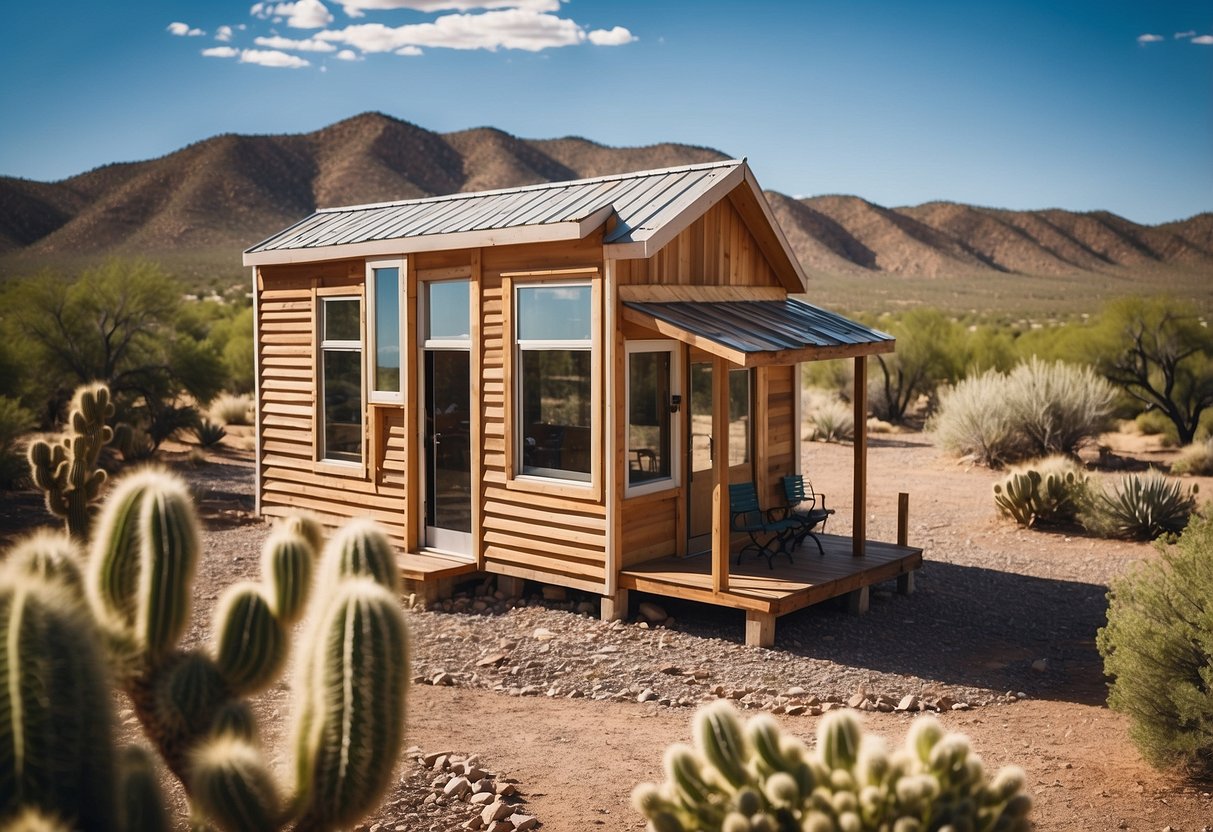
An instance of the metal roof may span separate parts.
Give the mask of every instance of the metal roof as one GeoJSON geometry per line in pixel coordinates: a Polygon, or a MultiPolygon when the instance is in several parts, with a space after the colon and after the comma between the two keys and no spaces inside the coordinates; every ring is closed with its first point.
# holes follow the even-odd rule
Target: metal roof
{"type": "Polygon", "coordinates": [[[744,367],[891,352],[895,346],[892,336],[811,304],[789,298],[783,300],[733,301],[623,302],[625,318],[704,349],[744,367]]]}
{"type": "MultiPolygon", "coordinates": [[[[604,240],[608,245],[642,242],[675,218],[716,185],[729,178],[739,183],[744,175],[745,160],[728,161],[475,193],[466,193],[397,202],[323,209],[248,249],[246,255],[268,252],[302,250],[387,241],[557,226],[595,221],[595,228],[613,213],[618,222],[604,240]]],[[[585,231],[570,227],[568,236],[585,231]]]]}

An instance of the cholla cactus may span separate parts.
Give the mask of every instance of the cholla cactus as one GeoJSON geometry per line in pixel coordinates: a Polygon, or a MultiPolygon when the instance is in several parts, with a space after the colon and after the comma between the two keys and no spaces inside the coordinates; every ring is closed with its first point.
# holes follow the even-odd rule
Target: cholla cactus
{"type": "Polygon", "coordinates": [[[989,782],[963,734],[944,734],[937,721],[925,716],[914,722],[902,750],[888,754],[878,739],[863,734],[856,716],[839,710],[825,716],[819,726],[817,748],[812,752],[797,739],[783,733],[773,718],[761,715],[742,725],[731,706],[717,702],[700,710],[695,716],[695,748],[678,743],[667,750],[665,760],[666,781],[662,785],[642,784],[633,791],[633,804],[647,819],[650,832],[875,832],[879,830],[906,832],[952,828],[986,832],[1029,829],[1030,798],[1023,793],[1024,775],[1018,768],[1005,768],[989,782]]]}
{"type": "Polygon", "coordinates": [[[26,738],[0,747],[0,771],[33,772],[11,795],[0,791],[0,828],[20,820],[32,830],[55,823],[70,829],[166,828],[149,760],[131,751],[116,756],[109,732],[110,692],[97,662],[106,644],[116,680],[129,696],[149,738],[190,795],[195,824],[225,830],[331,830],[349,825],[375,806],[388,784],[403,742],[408,635],[396,588],[395,562],[387,538],[372,523],[351,523],[325,551],[325,562],[313,568],[320,526],[307,518],[289,521],[271,535],[262,554],[263,581],[231,586],[216,608],[211,649],[183,650],[178,643],[188,624],[193,575],[200,554],[197,518],[184,483],[167,473],[149,469],[121,480],[103,508],[81,592],[80,548],[61,535],[39,535],[17,546],[0,574],[0,651],[0,698],[21,695],[33,703],[23,708],[0,700],[0,715],[36,721],[0,735],[26,738]],[[256,722],[243,698],[273,683],[287,660],[289,626],[304,614],[313,571],[330,577],[315,605],[299,659],[296,791],[280,794],[261,753],[256,722]]]}
{"type": "Polygon", "coordinates": [[[97,466],[101,449],[113,439],[113,429],[106,423],[113,417],[115,410],[108,387],[100,383],[78,387],[71,403],[66,432],[55,441],[35,440],[29,447],[28,453],[32,477],[37,487],[45,492],[46,507],[51,514],[63,518],[72,537],[81,541],[86,539],[90,529],[92,505],[99,497],[106,480],[106,473],[97,466]]]}

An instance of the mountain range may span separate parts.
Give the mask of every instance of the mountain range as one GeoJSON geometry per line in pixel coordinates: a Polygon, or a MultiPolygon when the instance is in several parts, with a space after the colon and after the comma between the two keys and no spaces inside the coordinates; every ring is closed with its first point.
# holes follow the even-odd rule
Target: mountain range
{"type": "MultiPolygon", "coordinates": [[[[156,255],[163,253],[228,252],[235,267],[241,250],[319,208],[506,187],[727,159],[715,149],[670,143],[634,148],[612,148],[582,138],[522,139],[490,127],[440,134],[380,113],[365,113],[303,135],[218,135],[154,160],[107,165],[54,183],[0,176],[0,255],[34,259],[57,256],[156,255]]],[[[1044,276],[1143,269],[1213,270],[1213,212],[1155,226],[1142,225],[1106,211],[1008,210],[945,202],[890,208],[853,196],[794,197],[768,190],[767,197],[792,246],[810,274],[846,275],[883,274],[928,278],[1004,272],[1044,276]]]]}

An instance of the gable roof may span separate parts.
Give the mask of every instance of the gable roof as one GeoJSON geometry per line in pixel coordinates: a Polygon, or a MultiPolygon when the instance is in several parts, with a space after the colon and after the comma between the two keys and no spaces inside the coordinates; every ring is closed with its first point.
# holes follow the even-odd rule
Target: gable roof
{"type": "Polygon", "coordinates": [[[751,209],[747,222],[757,221],[754,202],[771,228],[755,235],[777,271],[789,276],[794,291],[804,291],[804,273],[777,224],[744,159],[473,193],[464,193],[395,202],[322,209],[245,251],[244,265],[299,262],[522,243],[581,239],[602,227],[611,216],[616,221],[603,237],[607,256],[623,259],[649,257],[707,210],[744,183],[748,185],[745,202],[751,209]]]}

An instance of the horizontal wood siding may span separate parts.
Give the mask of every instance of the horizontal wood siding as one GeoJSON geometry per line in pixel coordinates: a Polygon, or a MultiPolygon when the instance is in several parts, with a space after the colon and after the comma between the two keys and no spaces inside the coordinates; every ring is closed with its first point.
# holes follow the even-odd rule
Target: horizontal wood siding
{"type": "Polygon", "coordinates": [[[731,201],[723,199],[685,229],[659,251],[647,259],[619,260],[616,271],[620,285],[707,285],[776,287],[780,285],[777,275],[768,263],[757,242],[731,201]]]}
{"type": "Polygon", "coordinates": [[[678,527],[678,519],[681,515],[678,502],[686,498],[679,490],[676,494],[658,499],[640,497],[622,502],[622,518],[621,568],[656,558],[670,556],[678,550],[677,536],[687,531],[678,527]]]}
{"type": "MultiPolygon", "coordinates": [[[[579,497],[574,493],[554,495],[531,489],[521,483],[507,484],[507,400],[513,394],[512,381],[505,377],[505,351],[512,346],[512,336],[505,329],[507,299],[503,287],[502,273],[531,272],[601,266],[601,239],[596,236],[586,241],[482,249],[481,339],[483,452],[481,456],[481,498],[484,506],[482,552],[486,571],[600,592],[605,578],[605,505],[596,494],[579,497]]],[[[515,282],[531,279],[513,276],[515,282]]]]}
{"type": "Polygon", "coordinates": [[[794,421],[794,375],[798,368],[793,365],[765,367],[767,395],[765,406],[766,432],[765,445],[767,480],[767,492],[763,505],[779,505],[783,503],[782,477],[795,472],[795,455],[798,451],[800,432],[794,421]]]}
{"type": "Polygon", "coordinates": [[[369,516],[380,522],[397,546],[404,547],[405,473],[403,409],[372,407],[366,423],[367,476],[358,470],[348,474],[318,465],[315,458],[318,380],[314,289],[347,288],[360,294],[364,281],[364,265],[361,259],[329,263],[261,268],[258,283],[258,332],[260,354],[259,379],[261,422],[260,451],[261,475],[259,485],[263,513],[276,518],[300,509],[312,512],[325,524],[333,527],[352,517],[369,516]]]}

